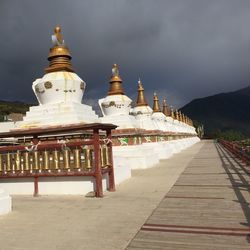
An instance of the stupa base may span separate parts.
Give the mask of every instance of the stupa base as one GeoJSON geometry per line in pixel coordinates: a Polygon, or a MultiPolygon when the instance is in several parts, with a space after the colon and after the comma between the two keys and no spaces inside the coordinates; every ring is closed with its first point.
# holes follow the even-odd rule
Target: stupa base
{"type": "Polygon", "coordinates": [[[16,123],[16,128],[28,128],[39,127],[47,125],[53,125],[51,126],[58,125],[66,124],[85,123],[90,123],[99,122],[98,117],[92,109],[92,107],[84,104],[76,103],[56,103],[52,104],[48,104],[37,106],[30,107],[30,110],[26,114],[23,121],[16,123]]]}
{"type": "Polygon", "coordinates": [[[128,115],[111,115],[109,116],[101,117],[99,118],[102,124],[103,123],[109,123],[117,125],[119,127],[116,129],[121,129],[136,128],[138,127],[137,122],[134,116],[128,115]]]}

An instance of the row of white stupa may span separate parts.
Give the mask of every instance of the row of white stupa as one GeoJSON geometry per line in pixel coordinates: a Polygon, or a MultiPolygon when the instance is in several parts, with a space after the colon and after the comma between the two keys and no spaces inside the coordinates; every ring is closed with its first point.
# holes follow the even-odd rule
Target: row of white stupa
{"type": "Polygon", "coordinates": [[[115,63],[112,69],[112,75],[110,81],[110,88],[108,94],[105,98],[99,100],[99,105],[102,111],[103,117],[99,118],[90,106],[82,104],[82,98],[87,84],[74,72],[71,63],[71,57],[68,49],[65,45],[60,31],[60,27],[56,27],[54,36],[52,35],[53,46],[50,51],[48,58],[50,62],[49,67],[45,69],[46,73],[43,77],[34,81],[32,87],[40,106],[33,106],[26,114],[23,121],[16,124],[16,128],[23,128],[38,127],[52,125],[57,125],[82,122],[87,123],[101,122],[106,123],[112,123],[118,126],[119,129],[132,128],[137,128],[149,130],[159,130],[173,132],[194,134],[196,133],[191,120],[177,112],[174,115],[173,110],[167,111],[166,102],[164,99],[163,112],[160,109],[157,94],[154,95],[154,100],[153,111],[147,103],[144,94],[144,90],[141,81],[139,81],[137,104],[133,109],[131,106],[132,100],[125,95],[122,85],[122,81],[120,77],[117,65],[115,63]]]}
{"type": "MultiPolygon", "coordinates": [[[[98,122],[107,123],[112,123],[118,126],[118,129],[133,129],[138,128],[148,130],[158,130],[175,133],[184,133],[188,134],[185,138],[166,141],[143,143],[139,145],[119,146],[114,146],[113,151],[116,185],[131,176],[131,169],[136,168],[145,168],[155,166],[162,159],[168,158],[175,153],[177,153],[199,141],[194,128],[190,119],[176,112],[176,116],[174,116],[173,110],[167,111],[165,100],[161,113],[157,95],[154,96],[154,100],[153,111],[148,105],[145,98],[142,84],[139,80],[137,104],[133,109],[131,106],[132,100],[125,95],[122,86],[122,81],[119,75],[117,65],[114,65],[110,82],[110,88],[107,97],[99,100],[99,105],[104,116],[99,118],[90,106],[82,103],[82,99],[86,86],[85,82],[74,72],[71,63],[71,57],[68,49],[65,45],[60,31],[60,27],[56,27],[54,36],[52,35],[53,46],[50,50],[48,58],[50,62],[49,67],[45,69],[46,74],[42,77],[33,82],[32,88],[40,105],[31,107],[25,116],[23,121],[10,124],[8,128],[4,127],[4,130],[54,126],[58,125],[82,123],[94,123],[98,122]]],[[[44,178],[39,185],[39,190],[40,194],[84,194],[93,190],[93,179],[76,180],[72,177],[67,177],[67,180],[56,176],[53,180],[44,178]]],[[[0,214],[10,211],[11,207],[11,200],[4,190],[11,194],[33,194],[33,179],[15,182],[14,180],[6,180],[0,183],[0,214]]]]}

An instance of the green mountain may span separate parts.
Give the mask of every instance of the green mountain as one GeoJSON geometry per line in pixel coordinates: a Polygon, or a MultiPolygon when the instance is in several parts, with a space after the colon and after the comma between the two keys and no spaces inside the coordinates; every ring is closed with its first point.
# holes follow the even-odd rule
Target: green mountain
{"type": "Polygon", "coordinates": [[[0,99],[0,118],[1,122],[3,120],[5,115],[9,115],[11,113],[20,113],[25,114],[27,110],[28,111],[31,104],[28,104],[20,102],[2,101],[0,99]]]}
{"type": "Polygon", "coordinates": [[[212,96],[207,97],[193,100],[182,108],[181,109],[182,112],[187,115],[194,120],[195,120],[204,124],[205,134],[209,136],[213,135],[219,132],[219,131],[224,132],[231,130],[238,131],[247,136],[250,137],[250,86],[233,92],[223,93],[212,96]]]}

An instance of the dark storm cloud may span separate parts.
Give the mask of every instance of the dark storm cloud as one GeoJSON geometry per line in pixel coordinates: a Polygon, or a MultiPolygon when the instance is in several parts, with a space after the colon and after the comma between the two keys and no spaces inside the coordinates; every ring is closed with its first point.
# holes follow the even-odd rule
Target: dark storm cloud
{"type": "Polygon", "coordinates": [[[88,83],[83,102],[94,104],[95,100],[106,95],[108,89],[111,67],[114,62],[118,63],[127,95],[135,99],[138,76],[142,79],[149,102],[151,105],[153,92],[157,91],[161,99],[165,95],[169,102],[177,106],[181,106],[194,98],[236,89],[250,85],[250,1],[246,0],[162,0],[136,0],[126,1],[110,0],[68,1],[0,0],[0,30],[1,34],[0,45],[1,50],[0,65],[1,86],[0,99],[21,100],[28,102],[36,102],[30,86],[32,82],[43,75],[43,70],[47,65],[46,58],[51,45],[50,36],[55,25],[60,23],[66,43],[70,49],[75,70],[88,83]]]}

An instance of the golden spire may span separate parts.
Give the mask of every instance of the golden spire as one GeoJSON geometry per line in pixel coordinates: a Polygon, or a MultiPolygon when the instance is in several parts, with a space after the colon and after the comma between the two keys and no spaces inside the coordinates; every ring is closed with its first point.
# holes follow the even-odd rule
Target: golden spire
{"type": "Polygon", "coordinates": [[[146,106],[148,105],[144,94],[144,89],[141,81],[139,78],[138,85],[138,93],[137,102],[136,106],[146,106]]]}
{"type": "Polygon", "coordinates": [[[170,114],[173,119],[175,119],[175,116],[172,104],[170,107],[170,114]]]}
{"type": "Polygon", "coordinates": [[[117,64],[113,64],[112,73],[112,75],[110,81],[110,88],[108,94],[109,95],[117,95],[119,94],[124,95],[124,91],[122,85],[122,79],[120,77],[118,68],[117,64]]]}
{"type": "Polygon", "coordinates": [[[154,93],[154,98],[153,109],[153,113],[157,112],[161,112],[159,104],[159,100],[157,95],[158,94],[154,93]]]}
{"type": "Polygon", "coordinates": [[[52,35],[52,42],[54,46],[50,48],[50,52],[48,56],[48,59],[50,63],[49,66],[45,70],[46,73],[61,71],[74,72],[74,71],[71,64],[71,56],[68,48],[65,46],[62,34],[61,33],[61,27],[57,26],[54,31],[54,35],[52,35]]]}
{"type": "Polygon", "coordinates": [[[182,121],[182,115],[181,111],[177,112],[179,113],[179,121],[183,122],[182,121]]]}
{"type": "Polygon", "coordinates": [[[168,112],[166,98],[164,98],[163,103],[163,111],[162,111],[165,116],[169,116],[169,112],[168,112]]]}
{"type": "Polygon", "coordinates": [[[185,116],[186,115],[182,114],[182,122],[185,123],[185,116]]]}
{"type": "Polygon", "coordinates": [[[179,115],[178,110],[176,110],[175,115],[175,119],[179,121],[179,115]]]}

